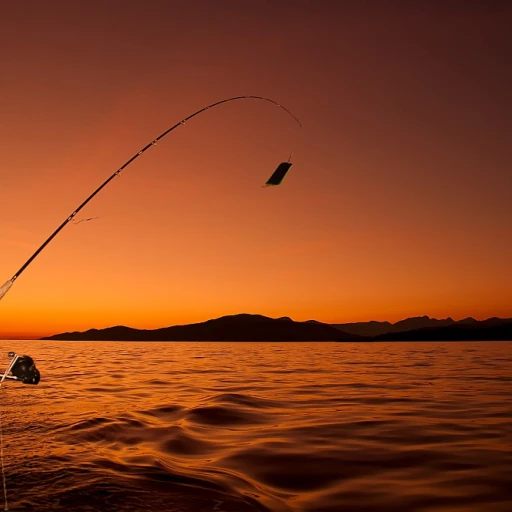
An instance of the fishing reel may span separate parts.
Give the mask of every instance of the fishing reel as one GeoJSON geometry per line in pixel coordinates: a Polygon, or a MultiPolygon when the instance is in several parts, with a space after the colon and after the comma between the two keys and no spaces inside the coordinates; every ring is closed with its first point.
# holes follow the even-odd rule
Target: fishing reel
{"type": "Polygon", "coordinates": [[[6,379],[19,381],[25,384],[30,384],[37,385],[40,380],[40,373],[36,367],[32,358],[25,355],[19,355],[13,352],[9,352],[8,356],[12,358],[4,374],[0,373],[0,384],[6,379]]]}

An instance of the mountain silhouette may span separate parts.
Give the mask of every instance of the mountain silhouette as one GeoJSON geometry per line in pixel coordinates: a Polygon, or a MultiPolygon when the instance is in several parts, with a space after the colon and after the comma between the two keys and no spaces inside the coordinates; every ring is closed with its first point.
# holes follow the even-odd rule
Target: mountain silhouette
{"type": "Polygon", "coordinates": [[[340,324],[331,324],[340,330],[340,331],[360,336],[364,336],[369,337],[391,332],[393,326],[390,322],[384,321],[371,321],[367,322],[359,322],[340,324]]]}
{"type": "MultiPolygon", "coordinates": [[[[366,337],[372,337],[389,333],[394,333],[425,328],[447,326],[456,323],[452,318],[440,319],[440,320],[426,316],[408,318],[397,322],[393,324],[386,321],[381,322],[377,321],[362,322],[339,324],[332,325],[344,332],[366,337]]],[[[476,320],[467,318],[460,322],[465,322],[471,320],[476,321],[476,320]]]]}
{"type": "Polygon", "coordinates": [[[312,322],[296,322],[287,317],[274,319],[260,315],[240,314],[225,316],[200,323],[162,328],[153,330],[135,329],[123,326],[117,326],[104,329],[91,329],[84,332],[68,332],[43,338],[45,340],[115,341],[331,341],[360,339],[360,337],[344,333],[338,329],[327,324],[312,322]]]}
{"type": "Polygon", "coordinates": [[[105,341],[348,341],[469,341],[512,340],[512,319],[490,318],[481,322],[469,317],[459,321],[448,318],[440,320],[426,316],[408,318],[395,323],[375,321],[329,325],[315,320],[297,322],[287,317],[283,317],[275,319],[260,315],[246,314],[225,316],[195,324],[175,326],[149,330],[118,326],[102,329],[91,329],[84,332],[68,332],[47,337],[40,339],[47,340],[105,341]]]}
{"type": "Polygon", "coordinates": [[[477,321],[473,319],[457,322],[446,326],[430,327],[399,332],[394,333],[390,332],[372,337],[369,341],[512,341],[512,319],[491,318],[483,321],[477,321]]]}

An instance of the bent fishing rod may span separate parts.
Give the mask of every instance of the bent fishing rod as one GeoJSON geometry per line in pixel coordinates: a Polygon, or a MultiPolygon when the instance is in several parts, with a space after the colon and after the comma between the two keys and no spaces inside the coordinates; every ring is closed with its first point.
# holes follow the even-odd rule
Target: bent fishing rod
{"type": "MultiPolygon", "coordinates": [[[[15,281],[40,253],[57,235],[69,222],[74,222],[75,216],[104,188],[127,167],[143,154],[150,148],[156,144],[174,130],[198,115],[214,107],[233,101],[245,99],[252,99],[266,101],[284,110],[301,128],[302,125],[298,118],[294,115],[285,107],[279,103],[271,99],[261,96],[247,95],[228,98],[211,104],[198,110],[172,126],[150,142],[128,160],[109,177],[77,207],[43,243],[10,279],[5,284],[0,287],[0,300],[9,290],[15,281]]],[[[274,172],[264,185],[266,186],[276,186],[280,184],[288,171],[292,164],[290,161],[280,163],[274,172]]]]}

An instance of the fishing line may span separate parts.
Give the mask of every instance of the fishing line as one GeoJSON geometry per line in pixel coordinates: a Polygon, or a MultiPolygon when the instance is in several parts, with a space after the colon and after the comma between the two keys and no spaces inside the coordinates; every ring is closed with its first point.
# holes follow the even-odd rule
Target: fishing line
{"type": "Polygon", "coordinates": [[[101,217],[92,217],[90,218],[86,218],[78,220],[77,221],[74,217],[72,220],[73,225],[74,224],[78,224],[82,222],[86,222],[100,218],[101,217]]]}
{"type": "MultiPolygon", "coordinates": [[[[3,429],[2,418],[3,414],[2,403],[0,400],[0,460],[2,477],[4,500],[4,511],[9,511],[8,507],[7,488],[5,472],[4,463],[3,435],[3,429]]],[[[0,393],[3,389],[2,384],[8,374],[11,370],[18,358],[17,354],[10,362],[0,381],[0,393]]]]}
{"type": "MultiPolygon", "coordinates": [[[[12,358],[4,373],[0,375],[0,394],[3,390],[2,385],[5,379],[21,382],[25,384],[30,384],[37,385],[40,380],[40,374],[36,367],[32,358],[25,355],[19,355],[13,352],[9,352],[8,356],[12,358]]],[[[8,511],[7,488],[4,463],[3,432],[2,415],[3,411],[1,401],[0,403],[0,462],[2,477],[4,500],[4,510],[8,511]]]]}
{"type": "MultiPolygon", "coordinates": [[[[3,435],[2,414],[2,410],[0,405],[0,452],[1,468],[3,485],[4,503],[4,511],[8,511],[7,488],[6,484],[6,480],[4,466],[4,460],[3,439],[3,435]]],[[[0,386],[1,389],[1,383],[0,386]]]]}

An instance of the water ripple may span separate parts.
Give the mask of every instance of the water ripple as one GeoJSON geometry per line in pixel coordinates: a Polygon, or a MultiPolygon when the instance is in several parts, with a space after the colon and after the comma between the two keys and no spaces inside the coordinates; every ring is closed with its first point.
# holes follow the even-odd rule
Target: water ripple
{"type": "Polygon", "coordinates": [[[509,512],[512,508],[512,413],[509,402],[512,390],[512,344],[502,343],[166,343],[105,343],[9,342],[7,349],[32,355],[44,377],[37,388],[8,383],[1,391],[6,473],[11,511],[46,511],[293,512],[387,511],[400,512],[509,512]]]}

